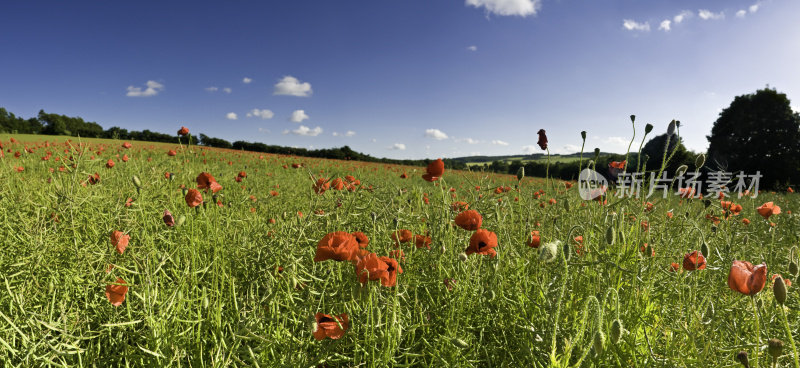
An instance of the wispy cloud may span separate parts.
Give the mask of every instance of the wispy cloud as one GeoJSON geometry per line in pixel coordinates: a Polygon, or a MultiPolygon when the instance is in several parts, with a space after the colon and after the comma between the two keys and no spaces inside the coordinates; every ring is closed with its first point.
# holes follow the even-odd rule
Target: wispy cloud
{"type": "Polygon", "coordinates": [[[205,91],[210,92],[214,92],[218,91],[219,88],[214,86],[210,86],[212,87],[208,87],[204,89],[205,91]]]}
{"type": "Polygon", "coordinates": [[[242,81],[243,83],[248,84],[252,82],[252,79],[248,77],[244,77],[242,81]]]}
{"type": "Polygon", "coordinates": [[[646,32],[650,31],[650,27],[649,22],[640,23],[630,19],[625,19],[623,22],[623,28],[630,31],[641,31],[646,32]]]}
{"type": "Polygon", "coordinates": [[[257,109],[253,109],[245,115],[248,117],[259,117],[262,119],[271,119],[274,115],[274,114],[271,110],[265,109],[260,109],[262,110],[255,108],[257,109]]]}
{"type": "Polygon", "coordinates": [[[522,147],[522,153],[527,154],[531,154],[536,153],[537,146],[533,145],[527,145],[522,147]]]}
{"type": "Polygon", "coordinates": [[[693,16],[693,12],[689,10],[685,10],[673,17],[673,21],[676,23],[681,23],[685,20],[693,16]]]}
{"type": "Polygon", "coordinates": [[[438,140],[444,140],[448,138],[447,134],[438,129],[427,129],[424,136],[438,140]]]}
{"type": "Polygon", "coordinates": [[[472,51],[477,51],[477,46],[473,45],[467,47],[467,50],[472,51]]]}
{"type": "Polygon", "coordinates": [[[336,137],[342,136],[347,137],[351,137],[357,134],[353,131],[346,131],[348,132],[344,133],[333,132],[332,135],[336,137]]]}
{"type": "Polygon", "coordinates": [[[318,126],[312,129],[301,124],[297,129],[291,130],[286,130],[282,133],[286,134],[291,133],[296,135],[305,136],[317,136],[323,132],[322,128],[318,126]]]}
{"type": "Polygon", "coordinates": [[[469,6],[473,6],[477,8],[484,7],[487,13],[491,13],[502,16],[520,16],[524,17],[530,15],[535,15],[541,7],[541,0],[466,0],[465,4],[469,6]]]}
{"type": "Polygon", "coordinates": [[[287,95],[301,97],[306,97],[310,96],[313,92],[310,83],[306,82],[300,82],[297,78],[290,76],[284,76],[279,82],[275,84],[274,89],[274,95],[287,95]]]}
{"type": "Polygon", "coordinates": [[[393,150],[404,150],[406,149],[406,145],[402,143],[396,143],[389,147],[388,148],[388,149],[393,150]]]}
{"type": "Polygon", "coordinates": [[[233,112],[230,112],[226,114],[226,118],[230,120],[237,120],[238,118],[237,114],[233,112]]]}
{"type": "Polygon", "coordinates": [[[295,123],[299,123],[307,119],[309,119],[309,116],[303,111],[305,110],[296,110],[294,111],[293,111],[289,119],[291,122],[295,123]]]}
{"type": "Polygon", "coordinates": [[[222,89],[224,93],[228,94],[232,93],[232,89],[228,87],[226,87],[222,89]]]}
{"type": "Polygon", "coordinates": [[[458,143],[476,144],[480,143],[480,141],[470,138],[460,138],[456,139],[457,144],[458,143]]]}
{"type": "Polygon", "coordinates": [[[663,20],[660,24],[658,29],[660,30],[664,30],[665,32],[669,32],[671,29],[671,21],[669,20],[663,20]]]}
{"type": "Polygon", "coordinates": [[[698,15],[701,19],[706,20],[715,20],[724,19],[724,12],[715,13],[710,11],[706,9],[701,9],[698,11],[698,15]]]}
{"type": "Polygon", "coordinates": [[[142,87],[128,86],[126,96],[131,97],[149,97],[154,96],[164,89],[164,85],[152,80],[148,80],[144,89],[142,87]]]}
{"type": "Polygon", "coordinates": [[[500,140],[492,140],[491,142],[493,145],[508,146],[509,144],[510,143],[500,140]]]}

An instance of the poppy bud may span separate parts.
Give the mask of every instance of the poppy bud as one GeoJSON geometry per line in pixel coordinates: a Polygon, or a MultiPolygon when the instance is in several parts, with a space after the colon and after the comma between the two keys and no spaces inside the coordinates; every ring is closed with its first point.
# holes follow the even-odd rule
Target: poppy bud
{"type": "Polygon", "coordinates": [[[745,351],[742,351],[738,352],[735,359],[742,364],[745,368],[749,368],[748,355],[749,354],[745,351]]]}
{"type": "Polygon", "coordinates": [[[695,161],[696,169],[698,170],[702,167],[704,166],[706,158],[705,154],[701,153],[696,158],[696,163],[695,161]]]}
{"type": "Polygon", "coordinates": [[[594,151],[595,155],[594,157],[594,161],[597,161],[598,157],[599,159],[600,150],[599,148],[595,148],[594,151]]]}
{"type": "Polygon", "coordinates": [[[562,250],[564,253],[564,255],[565,261],[569,261],[571,254],[570,250],[569,243],[564,243],[562,250]]]}
{"type": "Polygon", "coordinates": [[[626,240],[625,233],[621,231],[618,234],[618,238],[620,239],[620,243],[623,244],[627,243],[626,242],[626,240]]]}
{"type": "Polygon", "coordinates": [[[688,166],[686,165],[680,165],[676,170],[676,176],[683,176],[688,169],[688,166]]]}
{"type": "Polygon", "coordinates": [[[748,242],[749,238],[748,234],[745,234],[742,238],[741,240],[743,245],[746,245],[748,242]]]}
{"type": "Polygon", "coordinates": [[[781,276],[775,278],[773,287],[773,291],[775,299],[779,304],[784,305],[786,300],[787,294],[786,284],[781,276]]]}
{"type": "Polygon", "coordinates": [[[610,225],[607,229],[605,236],[605,239],[608,245],[612,245],[614,243],[615,237],[615,233],[614,229],[612,225],[610,225]]]}
{"type": "Polygon", "coordinates": [[[773,358],[775,360],[782,355],[783,349],[783,341],[780,340],[775,338],[773,338],[768,340],[768,351],[769,353],[773,358]]]}
{"type": "Polygon", "coordinates": [[[371,212],[371,214],[370,215],[373,222],[376,221],[377,217],[377,214],[375,212],[371,212]]]}
{"type": "Polygon", "coordinates": [[[635,115],[630,115],[630,119],[633,124],[635,121],[635,115]]]}
{"type": "Polygon", "coordinates": [[[547,243],[540,247],[539,258],[542,261],[546,263],[553,262],[551,261],[555,260],[558,253],[558,247],[561,242],[557,240],[556,241],[547,243]]]}
{"type": "Polygon", "coordinates": [[[605,346],[606,341],[606,337],[603,331],[599,331],[594,335],[593,345],[595,352],[597,355],[601,355],[603,353],[605,346]]]}
{"type": "Polygon", "coordinates": [[[709,256],[709,247],[707,243],[705,242],[703,242],[700,248],[702,255],[706,258],[710,257],[709,256]]]}
{"type": "Polygon", "coordinates": [[[459,348],[464,349],[468,348],[470,346],[464,340],[456,338],[452,338],[451,341],[455,346],[459,348]]]}
{"type": "Polygon", "coordinates": [[[612,322],[610,336],[613,344],[617,344],[619,341],[621,337],[622,333],[624,329],[622,322],[618,319],[617,319],[612,322]]]}
{"type": "Polygon", "coordinates": [[[647,125],[646,123],[645,130],[645,134],[647,134],[651,132],[653,128],[653,125],[648,123],[647,125]]]}
{"type": "Polygon", "coordinates": [[[521,166],[517,171],[516,176],[518,180],[521,180],[525,175],[525,171],[524,166],[521,166]]]}
{"type": "Polygon", "coordinates": [[[677,123],[676,120],[673,120],[669,123],[667,131],[668,136],[672,136],[675,132],[677,123]]]}
{"type": "Polygon", "coordinates": [[[581,131],[581,136],[584,141],[585,141],[587,134],[587,132],[585,131],[581,131]]]}
{"type": "Polygon", "coordinates": [[[796,275],[798,271],[798,266],[794,261],[790,261],[788,268],[790,274],[792,275],[796,275]]]}
{"type": "Polygon", "coordinates": [[[564,209],[567,211],[571,210],[570,209],[569,199],[568,201],[568,199],[564,199],[563,204],[564,209]]]}
{"type": "Polygon", "coordinates": [[[459,253],[458,257],[460,261],[464,262],[467,261],[468,257],[466,254],[467,253],[461,252],[463,253],[459,253]]]}
{"type": "Polygon", "coordinates": [[[176,226],[179,227],[183,225],[185,223],[186,217],[185,215],[179,215],[176,221],[176,226]]]}
{"type": "Polygon", "coordinates": [[[137,189],[140,188],[141,188],[141,182],[137,175],[133,175],[132,180],[133,184],[135,185],[137,189]]]}

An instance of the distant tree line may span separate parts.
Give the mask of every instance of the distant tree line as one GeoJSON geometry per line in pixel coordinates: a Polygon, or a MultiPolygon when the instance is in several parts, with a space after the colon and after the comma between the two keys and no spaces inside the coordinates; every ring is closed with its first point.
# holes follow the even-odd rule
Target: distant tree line
{"type": "MultiPolygon", "coordinates": [[[[86,137],[171,143],[177,143],[176,134],[165,134],[148,130],[138,131],[131,131],[115,126],[105,130],[97,123],[85,121],[81,118],[49,113],[40,110],[37,117],[26,119],[17,116],[0,106],[0,133],[61,135],[86,137]]],[[[383,158],[376,158],[353,150],[348,146],[337,148],[311,150],[307,149],[264,144],[259,142],[236,141],[232,143],[226,140],[205,135],[201,133],[197,136],[188,135],[192,142],[203,146],[277,154],[282,154],[308,157],[373,162],[414,166],[426,166],[431,160],[399,160],[383,158]]],[[[460,161],[443,159],[447,169],[466,169],[466,164],[460,161]]]]}

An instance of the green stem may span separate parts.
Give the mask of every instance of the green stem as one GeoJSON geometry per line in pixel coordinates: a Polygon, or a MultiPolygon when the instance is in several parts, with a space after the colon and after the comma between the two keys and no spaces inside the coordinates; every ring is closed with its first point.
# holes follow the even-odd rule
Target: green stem
{"type": "Polygon", "coordinates": [[[794,367],[796,368],[800,368],[800,361],[798,360],[798,356],[796,346],[793,337],[783,305],[778,305],[781,312],[781,315],[784,327],[786,333],[793,351],[794,367]]]}
{"type": "Polygon", "coordinates": [[[757,305],[754,296],[751,296],[750,298],[754,313],[754,317],[756,332],[756,346],[754,350],[754,357],[753,361],[754,363],[753,368],[759,368],[759,352],[761,344],[760,343],[760,328],[757,305]]]}

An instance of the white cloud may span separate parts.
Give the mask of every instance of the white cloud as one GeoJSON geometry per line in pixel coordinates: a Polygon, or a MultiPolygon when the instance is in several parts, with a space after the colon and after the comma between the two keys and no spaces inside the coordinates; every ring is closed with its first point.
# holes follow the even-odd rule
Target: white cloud
{"type": "Polygon", "coordinates": [[[244,82],[242,83],[248,84],[252,82],[252,79],[247,77],[244,77],[242,81],[244,82]]]}
{"type": "Polygon", "coordinates": [[[274,95],[286,95],[302,97],[306,97],[310,96],[313,92],[310,83],[306,82],[301,83],[297,78],[290,76],[284,76],[274,87],[274,95]]]}
{"type": "Polygon", "coordinates": [[[502,16],[520,16],[524,17],[530,15],[535,15],[541,6],[541,0],[466,0],[465,5],[473,6],[477,8],[484,7],[488,13],[493,13],[502,16]]]}
{"type": "Polygon", "coordinates": [[[346,137],[351,137],[357,134],[355,133],[357,132],[355,132],[351,130],[347,131],[344,135],[346,137]]]}
{"type": "Polygon", "coordinates": [[[293,134],[297,135],[306,136],[316,136],[322,133],[323,132],[322,128],[318,126],[313,129],[311,129],[303,125],[302,125],[297,128],[297,129],[289,131],[290,130],[286,130],[285,129],[284,134],[288,134],[290,132],[293,134]]]}
{"type": "Polygon", "coordinates": [[[698,15],[701,19],[706,20],[714,20],[723,19],[724,17],[724,12],[716,13],[714,13],[706,9],[702,9],[698,11],[698,15]]]}
{"type": "Polygon", "coordinates": [[[246,117],[259,117],[262,119],[271,119],[274,115],[274,113],[270,110],[266,109],[262,109],[260,110],[256,108],[247,113],[246,117]]]}
{"type": "Polygon", "coordinates": [[[510,143],[500,140],[492,140],[491,142],[493,145],[508,146],[509,144],[510,143]]]}
{"type": "Polygon", "coordinates": [[[565,153],[573,153],[580,152],[581,148],[581,147],[576,145],[570,144],[568,144],[563,147],[564,154],[565,153]]]}
{"type": "Polygon", "coordinates": [[[297,110],[293,111],[289,120],[295,123],[299,123],[307,119],[309,119],[309,116],[303,111],[305,110],[297,110]]]}
{"type": "Polygon", "coordinates": [[[738,18],[744,18],[747,13],[745,10],[740,10],[736,12],[735,15],[738,18]]]}
{"type": "Polygon", "coordinates": [[[270,133],[270,130],[265,128],[258,128],[258,131],[264,133],[270,133]]]}
{"type": "Polygon", "coordinates": [[[477,51],[477,46],[473,45],[467,47],[467,50],[472,51],[477,51]]]}
{"type": "Polygon", "coordinates": [[[748,9],[750,13],[754,13],[758,11],[760,6],[760,4],[758,3],[751,5],[748,9]]]}
{"type": "Polygon", "coordinates": [[[458,143],[477,144],[481,142],[480,141],[470,138],[460,138],[455,140],[458,143]]]}
{"type": "Polygon", "coordinates": [[[522,147],[522,152],[525,154],[532,154],[537,152],[536,150],[538,147],[534,145],[527,145],[522,147]]]}
{"type": "Polygon", "coordinates": [[[147,97],[154,96],[164,89],[164,85],[152,80],[148,80],[146,83],[146,87],[144,90],[140,87],[128,86],[126,95],[129,97],[147,97]]]}
{"type": "Polygon", "coordinates": [[[603,140],[604,143],[611,144],[617,146],[627,146],[630,142],[630,140],[623,137],[619,137],[611,136],[613,137],[608,137],[604,139],[603,140]]]}
{"type": "Polygon", "coordinates": [[[227,94],[228,94],[232,93],[232,89],[228,87],[226,87],[221,90],[227,94]]]}
{"type": "Polygon", "coordinates": [[[432,138],[438,140],[444,140],[448,138],[447,134],[438,129],[427,129],[425,135],[427,137],[432,138]]]}
{"type": "Polygon", "coordinates": [[[212,86],[210,87],[205,88],[206,91],[210,92],[214,92],[218,90],[218,87],[212,86]]]}
{"type": "Polygon", "coordinates": [[[233,112],[230,112],[226,114],[226,118],[230,120],[237,120],[238,118],[237,114],[233,112]]]}
{"type": "Polygon", "coordinates": [[[639,23],[633,20],[629,19],[625,19],[623,22],[623,26],[626,30],[633,31],[646,31],[644,32],[650,31],[650,27],[649,22],[641,23],[639,23]]]}
{"type": "Polygon", "coordinates": [[[686,19],[691,18],[689,17],[693,16],[693,12],[688,10],[684,10],[673,18],[674,23],[680,23],[686,19]]]}
{"type": "Polygon", "coordinates": [[[389,147],[389,149],[394,150],[404,150],[406,149],[406,145],[401,143],[396,143],[389,147]]]}
{"type": "Polygon", "coordinates": [[[660,24],[658,29],[660,30],[664,30],[665,32],[669,32],[671,29],[671,21],[669,20],[663,20],[660,24]]]}

